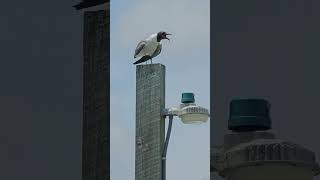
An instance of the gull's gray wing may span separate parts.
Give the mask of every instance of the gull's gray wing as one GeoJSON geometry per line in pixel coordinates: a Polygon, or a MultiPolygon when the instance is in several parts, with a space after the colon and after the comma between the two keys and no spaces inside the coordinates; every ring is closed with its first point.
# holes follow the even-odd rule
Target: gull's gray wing
{"type": "Polygon", "coordinates": [[[157,48],[154,52],[151,57],[153,58],[160,54],[162,49],[162,44],[159,44],[157,47],[157,48]]]}
{"type": "Polygon", "coordinates": [[[137,46],[135,51],[134,58],[136,58],[136,57],[141,51],[145,46],[146,45],[146,41],[140,41],[137,46]]]}

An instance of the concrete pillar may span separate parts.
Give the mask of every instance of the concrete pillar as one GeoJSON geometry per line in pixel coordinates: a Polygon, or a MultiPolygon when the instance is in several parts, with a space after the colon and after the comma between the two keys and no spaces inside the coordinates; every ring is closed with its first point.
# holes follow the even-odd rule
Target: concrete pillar
{"type": "Polygon", "coordinates": [[[160,112],[165,108],[165,66],[161,64],[149,64],[147,65],[138,65],[136,68],[136,144],[135,175],[135,180],[161,180],[161,154],[164,142],[165,132],[165,121],[160,112]]]}
{"type": "Polygon", "coordinates": [[[110,159],[109,147],[110,143],[109,139],[110,127],[110,112],[109,85],[110,81],[109,68],[109,11],[103,10],[97,11],[88,11],[84,13],[84,32],[83,53],[84,57],[83,72],[83,134],[82,157],[82,180],[105,180],[110,179],[110,171],[108,166],[110,159]]]}

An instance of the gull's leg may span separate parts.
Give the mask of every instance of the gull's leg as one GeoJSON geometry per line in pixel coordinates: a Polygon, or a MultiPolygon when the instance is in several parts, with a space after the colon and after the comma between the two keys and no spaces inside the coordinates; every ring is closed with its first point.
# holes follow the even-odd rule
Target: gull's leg
{"type": "Polygon", "coordinates": [[[152,63],[152,57],[151,59],[151,65],[152,63]]]}

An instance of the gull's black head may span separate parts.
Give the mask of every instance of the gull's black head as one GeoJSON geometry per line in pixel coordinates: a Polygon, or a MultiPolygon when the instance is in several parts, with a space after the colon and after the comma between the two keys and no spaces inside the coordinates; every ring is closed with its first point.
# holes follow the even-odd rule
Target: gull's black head
{"type": "Polygon", "coordinates": [[[171,40],[166,36],[168,35],[172,35],[169,33],[167,33],[163,31],[161,31],[157,33],[157,40],[159,43],[162,39],[166,39],[171,40]]]}

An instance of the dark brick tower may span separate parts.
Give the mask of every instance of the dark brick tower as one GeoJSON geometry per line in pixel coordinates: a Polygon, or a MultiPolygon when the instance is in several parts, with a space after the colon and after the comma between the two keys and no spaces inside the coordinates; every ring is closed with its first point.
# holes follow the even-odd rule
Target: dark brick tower
{"type": "MultiPolygon", "coordinates": [[[[110,26],[109,20],[110,18],[109,2],[106,8],[99,10],[84,12],[83,33],[83,54],[84,58],[83,67],[83,133],[82,156],[82,180],[106,180],[110,179],[110,168],[109,164],[110,158],[110,135],[110,99],[109,95],[110,89],[109,87],[110,83],[110,44],[109,40],[110,26]]],[[[95,2],[88,0],[84,0],[84,1],[75,6],[76,9],[81,9],[99,5],[108,1],[99,1],[95,2]]]]}

